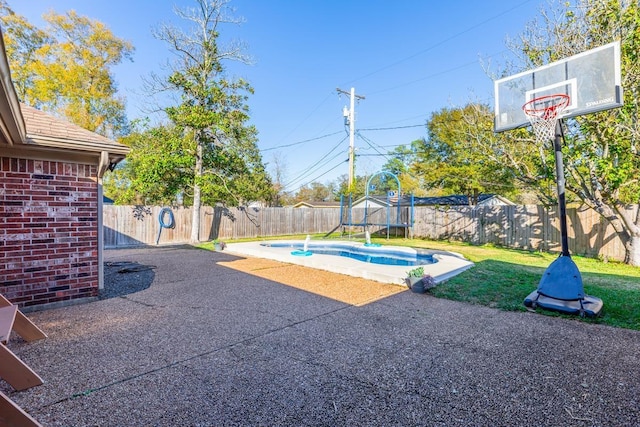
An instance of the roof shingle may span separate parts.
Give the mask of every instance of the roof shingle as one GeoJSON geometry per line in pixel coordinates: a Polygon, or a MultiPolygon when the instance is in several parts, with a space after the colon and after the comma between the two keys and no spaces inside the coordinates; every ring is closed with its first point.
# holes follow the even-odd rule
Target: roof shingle
{"type": "Polygon", "coordinates": [[[71,142],[73,141],[101,145],[105,145],[122,146],[122,145],[103,136],[80,127],[76,125],[57,118],[33,107],[21,103],[21,109],[24,119],[26,128],[27,140],[42,138],[60,140],[71,142]]]}

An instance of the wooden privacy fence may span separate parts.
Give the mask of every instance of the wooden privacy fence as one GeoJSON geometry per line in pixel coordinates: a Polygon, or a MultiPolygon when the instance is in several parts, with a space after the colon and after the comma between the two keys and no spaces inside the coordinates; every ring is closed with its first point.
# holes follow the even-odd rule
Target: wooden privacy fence
{"type": "MultiPolygon", "coordinates": [[[[340,209],[247,208],[202,207],[200,215],[200,240],[227,239],[295,234],[312,234],[329,232],[339,224],[340,209]]],[[[110,248],[117,247],[156,244],[160,227],[159,217],[162,207],[105,205],[103,218],[105,247],[110,248]]],[[[192,210],[187,208],[172,208],[176,228],[163,228],[160,234],[159,243],[184,243],[191,239],[192,210]]],[[[165,224],[167,219],[165,214],[165,224]]]]}
{"type": "MultiPolygon", "coordinates": [[[[415,209],[414,236],[438,240],[455,240],[478,244],[485,244],[489,243],[511,248],[557,252],[561,251],[561,239],[557,209],[534,205],[522,205],[518,206],[458,207],[447,209],[440,209],[421,207],[415,209]]],[[[603,257],[614,260],[624,260],[625,254],[624,246],[611,226],[595,210],[580,208],[568,208],[567,213],[569,248],[571,253],[593,257],[603,257]]],[[[637,206],[628,208],[635,210],[637,206]]]]}
{"type": "MultiPolygon", "coordinates": [[[[490,243],[507,247],[533,250],[560,251],[560,232],[556,209],[535,205],[514,206],[469,207],[459,206],[446,208],[426,207],[415,207],[412,237],[439,240],[447,239],[480,244],[490,243]]],[[[333,230],[340,230],[340,208],[240,208],[202,207],[200,217],[201,225],[200,240],[233,239],[248,237],[265,237],[282,235],[327,233],[333,230]]],[[[162,207],[104,205],[104,241],[107,248],[156,244],[160,227],[159,218],[162,207]]],[[[615,260],[623,260],[625,253],[624,246],[609,224],[591,209],[569,208],[567,212],[568,220],[569,247],[572,253],[595,257],[599,256],[615,260]]],[[[163,228],[159,240],[160,244],[189,242],[191,233],[192,211],[186,208],[172,208],[176,228],[163,228]]],[[[407,207],[402,209],[401,218],[392,218],[391,222],[407,222],[410,217],[407,207]]],[[[387,219],[378,213],[368,221],[386,225],[387,219]]],[[[363,218],[363,213],[355,209],[352,214],[353,222],[363,218]]],[[[383,225],[372,227],[371,232],[386,231],[383,225]]],[[[638,207],[632,205],[631,210],[636,211],[638,207]]]]}

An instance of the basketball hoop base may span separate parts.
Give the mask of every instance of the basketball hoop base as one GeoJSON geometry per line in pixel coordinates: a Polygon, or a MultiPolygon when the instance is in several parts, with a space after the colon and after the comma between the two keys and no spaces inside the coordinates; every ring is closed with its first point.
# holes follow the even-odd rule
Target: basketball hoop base
{"type": "Polygon", "coordinates": [[[524,303],[526,307],[535,309],[538,307],[552,311],[575,315],[590,317],[597,317],[600,313],[603,307],[603,302],[599,298],[587,295],[581,300],[567,301],[541,295],[536,289],[525,298],[524,303]]]}
{"type": "Polygon", "coordinates": [[[569,314],[577,314],[581,316],[594,317],[599,314],[603,306],[602,300],[598,298],[584,294],[583,285],[581,275],[576,265],[570,256],[564,255],[559,257],[549,265],[539,283],[538,288],[525,298],[524,305],[534,309],[538,307],[569,314]]]}

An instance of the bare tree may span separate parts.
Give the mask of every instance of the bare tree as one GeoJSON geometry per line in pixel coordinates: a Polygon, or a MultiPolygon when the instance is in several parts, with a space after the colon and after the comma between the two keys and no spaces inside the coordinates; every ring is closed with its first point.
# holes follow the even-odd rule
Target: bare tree
{"type": "Polygon", "coordinates": [[[218,43],[222,24],[240,24],[244,20],[232,17],[233,11],[229,6],[229,0],[195,0],[196,7],[174,9],[177,16],[190,23],[189,32],[165,23],[154,32],[155,37],[166,42],[176,59],[170,66],[171,74],[164,80],[153,78],[157,82],[162,82],[161,89],[170,91],[179,96],[178,105],[163,108],[171,121],[183,130],[184,138],[192,142],[192,153],[194,157],[192,194],[193,210],[191,242],[199,241],[200,227],[201,193],[207,180],[205,174],[218,180],[218,185],[226,187],[225,175],[215,170],[205,170],[206,158],[215,156],[216,150],[233,140],[253,138],[256,132],[244,125],[248,119],[246,101],[248,93],[252,93],[252,88],[243,79],[231,80],[225,76],[225,62],[236,61],[247,64],[251,61],[244,53],[244,44],[234,41],[223,47],[218,43]]]}
{"type": "Polygon", "coordinates": [[[282,204],[284,185],[286,178],[286,173],[287,165],[286,158],[284,154],[280,152],[277,152],[272,155],[271,171],[271,177],[272,177],[275,195],[275,205],[278,206],[282,204]]]}

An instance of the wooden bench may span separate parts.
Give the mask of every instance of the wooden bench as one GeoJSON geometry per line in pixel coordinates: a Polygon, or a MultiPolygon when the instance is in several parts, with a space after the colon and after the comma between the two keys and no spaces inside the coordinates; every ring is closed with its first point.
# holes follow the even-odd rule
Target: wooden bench
{"type": "Polygon", "coordinates": [[[4,393],[0,392],[0,426],[17,427],[42,427],[40,423],[39,423],[7,397],[4,393]]]}
{"type": "Polygon", "coordinates": [[[15,390],[24,390],[39,385],[43,383],[42,379],[6,346],[11,334],[12,330],[27,341],[31,341],[47,337],[46,335],[22,313],[19,311],[17,306],[12,304],[4,297],[0,294],[0,377],[12,386],[15,390]]]}
{"type": "MultiPolygon", "coordinates": [[[[4,296],[0,295],[0,377],[18,391],[27,389],[42,384],[42,379],[27,365],[7,347],[12,331],[19,335],[26,341],[31,341],[46,338],[46,334],[35,325],[19,310],[17,306],[10,303],[4,296]]],[[[42,426],[0,391],[0,426],[31,427],[37,427],[42,426]]]]}
{"type": "MultiPolygon", "coordinates": [[[[41,330],[19,310],[17,310],[15,316],[14,322],[11,328],[26,341],[32,341],[45,338],[48,336],[41,330]]],[[[0,308],[5,307],[18,307],[14,305],[2,295],[0,293],[0,308]]],[[[5,345],[9,338],[9,336],[7,335],[6,339],[2,338],[0,339],[5,345]]],[[[2,327],[0,327],[0,336],[2,331],[2,327]]]]}
{"type": "Polygon", "coordinates": [[[18,311],[17,306],[12,305],[8,306],[0,306],[0,343],[1,343],[6,345],[8,341],[15,322],[15,318],[18,311]]]}
{"type": "Polygon", "coordinates": [[[4,380],[16,390],[20,391],[43,384],[43,380],[27,365],[19,358],[4,344],[0,344],[0,377],[4,380]]]}

